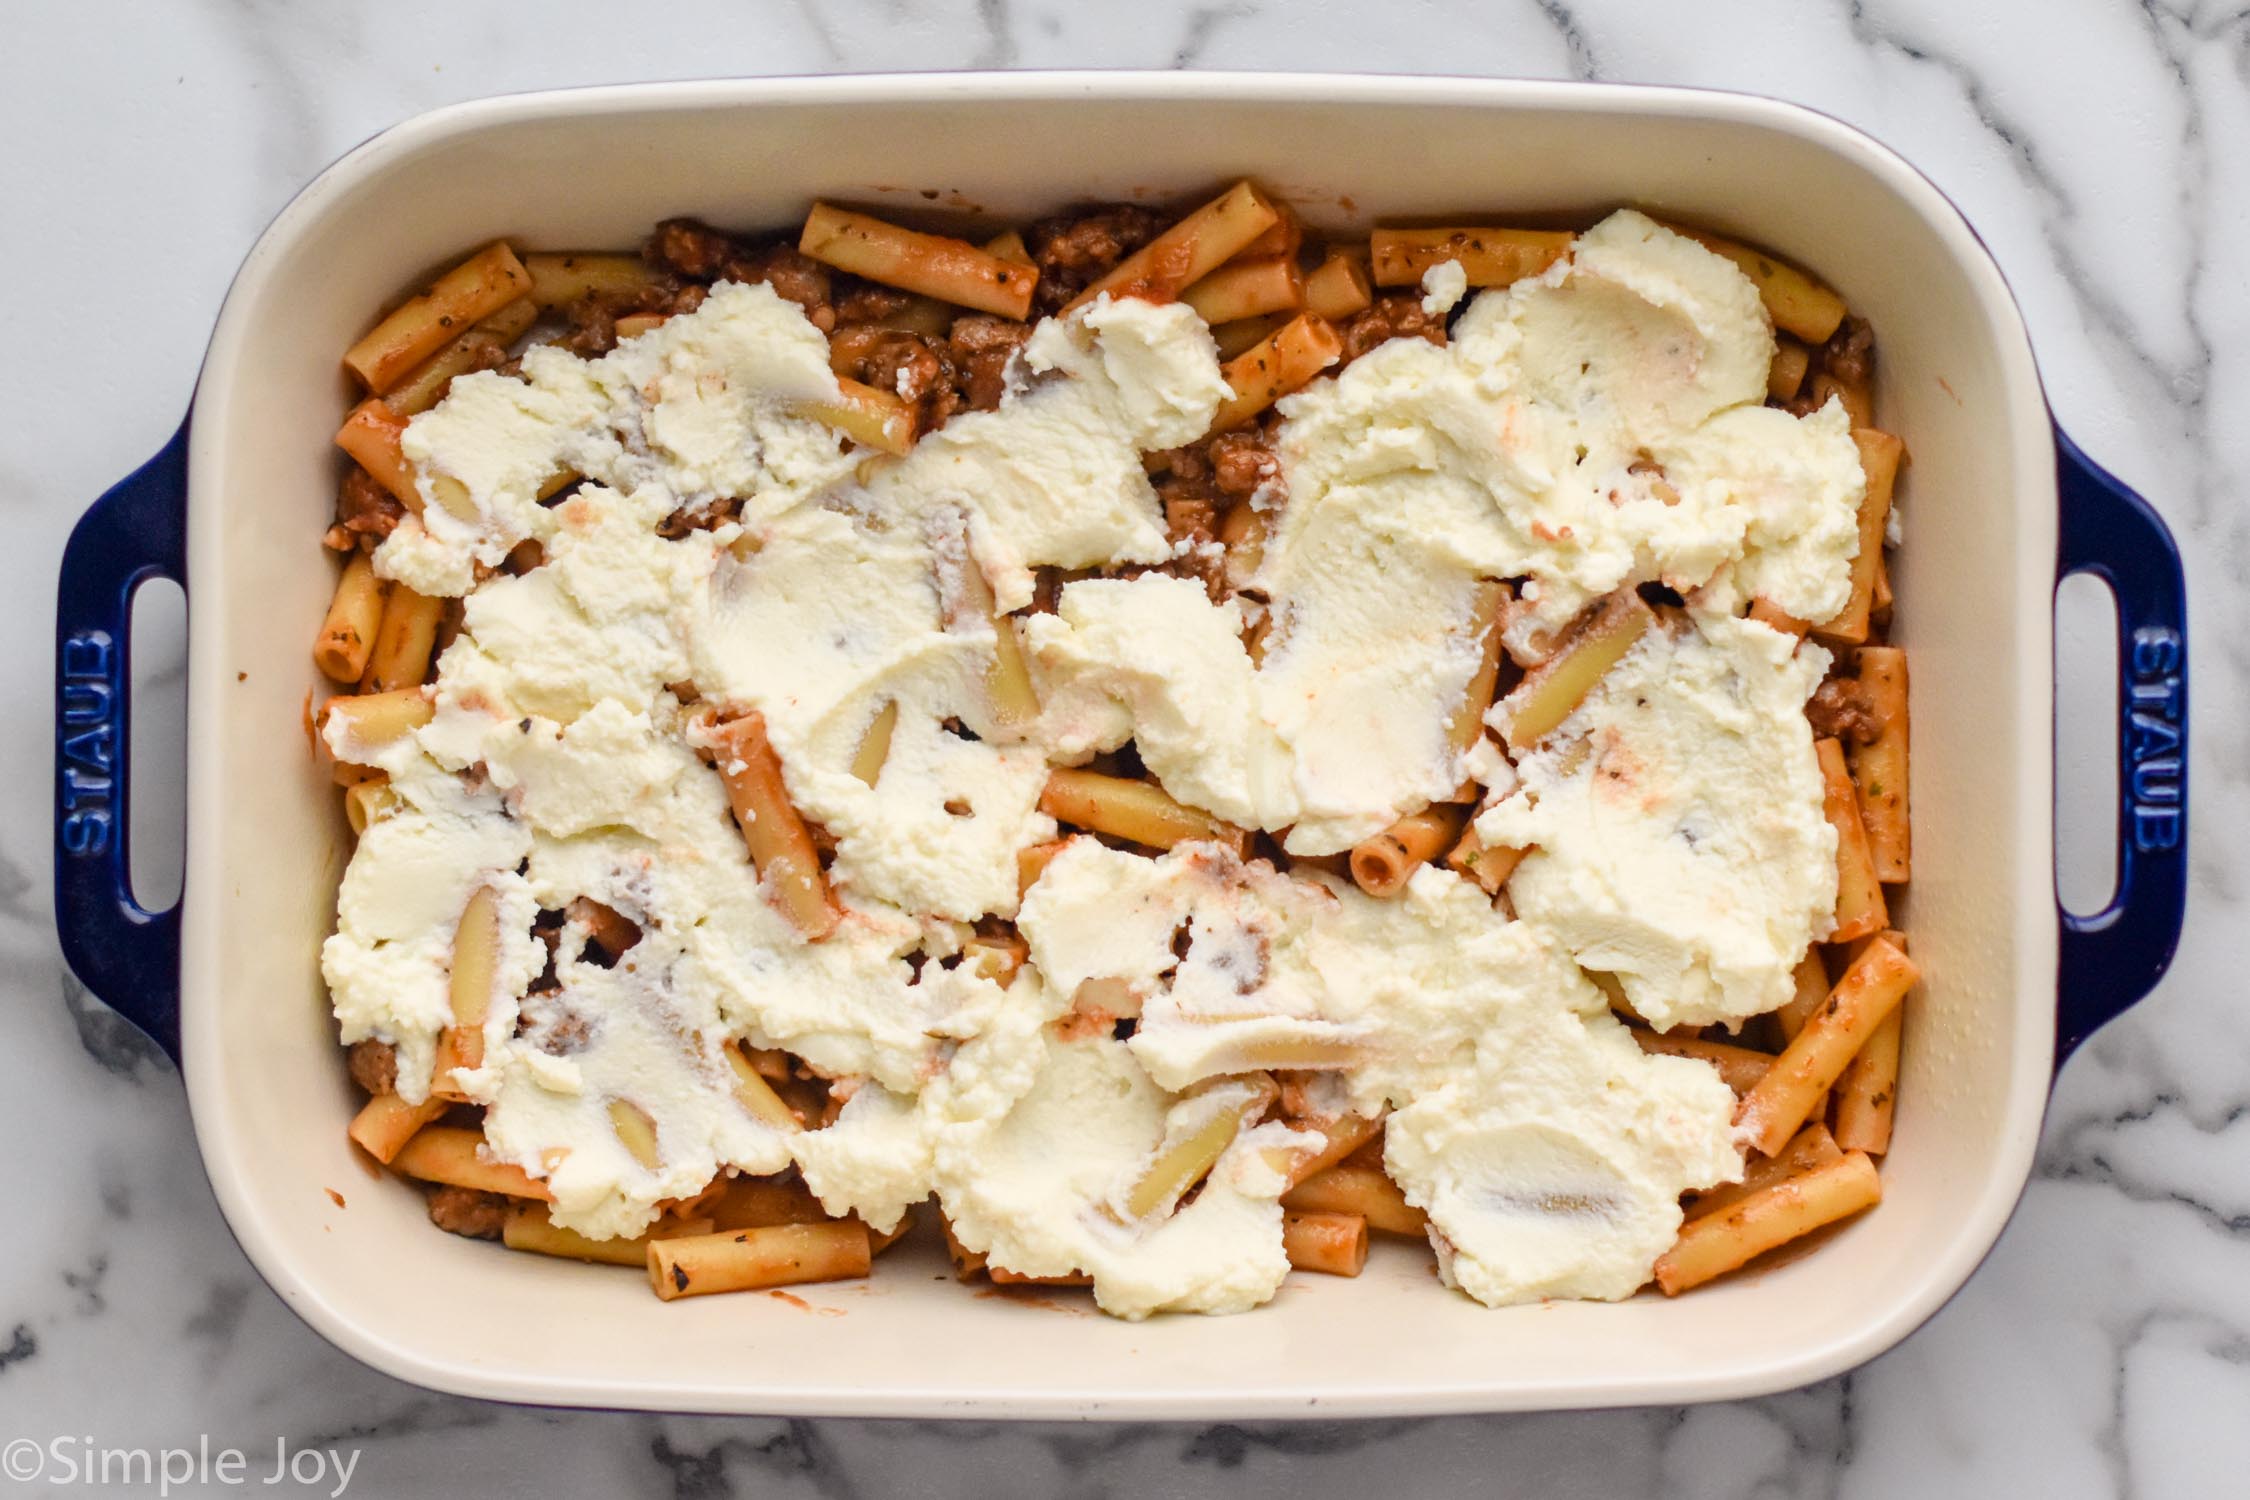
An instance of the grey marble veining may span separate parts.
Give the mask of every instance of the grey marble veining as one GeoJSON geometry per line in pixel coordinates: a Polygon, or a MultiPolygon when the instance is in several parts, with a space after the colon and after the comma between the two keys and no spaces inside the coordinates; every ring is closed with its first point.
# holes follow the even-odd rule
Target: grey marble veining
{"type": "Polygon", "coordinates": [[[2250,969],[2250,876],[2236,831],[2250,821],[2250,358],[2250,8],[2179,0],[1720,0],[1686,7],[1613,0],[1143,0],[829,0],[681,5],[652,20],[607,5],[326,7],[267,0],[10,6],[0,71],[0,269],[11,347],[0,365],[0,504],[11,580],[0,607],[32,647],[0,657],[10,715],[0,741],[0,1127],[17,1214],[0,1252],[0,1438],[82,1431],[111,1444],[221,1443],[362,1450],[351,1492],[863,1496],[1523,1493],[1546,1496],[2225,1495],[2250,1485],[2250,969]],[[1071,65],[1326,68],[1677,82],[1776,93],[1838,114],[1899,148],[1961,204],[2014,280],[2059,414],[2092,452],[2151,495],[2186,544],[2198,642],[2194,917],[2178,965],[2158,994],[2083,1050],[2058,1087],[2031,1191],[1989,1264],[1930,1326],[1856,1374],[1772,1399],[1692,1409],[1346,1424],[1117,1427],[724,1420],[518,1409],[435,1396],[371,1373],[325,1345],[282,1308],[235,1249],[208,1196],[171,1069],[63,972],[48,919],[45,714],[54,558],[78,510],[171,432],[232,268],[268,217],[326,162],[373,130],[439,102],[527,87],[729,73],[1071,65]]]}

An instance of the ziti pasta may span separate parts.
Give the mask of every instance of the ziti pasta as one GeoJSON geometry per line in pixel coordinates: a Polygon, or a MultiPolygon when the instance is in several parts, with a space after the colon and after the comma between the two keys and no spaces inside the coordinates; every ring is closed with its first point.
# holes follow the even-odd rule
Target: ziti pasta
{"type": "Polygon", "coordinates": [[[1326,237],[1254,182],[1163,212],[1120,204],[1010,225],[888,218],[827,201],[763,236],[668,220],[640,248],[486,245],[381,316],[345,356],[360,395],[339,420],[338,576],[312,654],[331,693],[314,720],[357,842],[321,961],[364,1102],[351,1139],[428,1196],[440,1226],[532,1254],[642,1270],[665,1300],[869,1275],[916,1218],[968,1281],[1089,1290],[1114,1315],[1253,1308],[1294,1272],[1354,1277],[1377,1239],[1430,1253],[1444,1282],[1487,1304],[1684,1290],[1876,1202],[1914,1022],[1901,899],[1909,858],[1907,659],[1886,637],[1901,602],[1881,553],[1905,446],[1875,425],[1872,333],[1830,288],[1763,251],[1621,210],[1575,231],[1498,223],[1326,237]]]}

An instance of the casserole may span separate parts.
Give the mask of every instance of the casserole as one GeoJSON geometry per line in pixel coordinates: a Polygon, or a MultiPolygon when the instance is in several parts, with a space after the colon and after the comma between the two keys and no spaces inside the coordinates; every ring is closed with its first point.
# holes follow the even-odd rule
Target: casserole
{"type": "Polygon", "coordinates": [[[1829,119],[1767,101],[1665,90],[1435,80],[1034,74],[632,87],[486,101],[427,115],[360,147],[302,193],[254,247],[220,317],[189,427],[82,522],[65,558],[58,629],[57,900],[66,953],[89,985],[177,1052],[215,1192],[245,1250],[292,1307],[345,1349],[403,1378],[472,1395],[575,1404],[818,1414],[1245,1418],[1484,1410],[1738,1397],[1817,1379],[1881,1353],[1944,1302],[1993,1243],[2026,1180],[2053,1063],[2155,981],[2176,937],[2184,890],[2185,613],[2177,562],[2160,522],[2051,428],[2023,327],[1996,269],[1953,209],[1897,158],[1829,119]],[[315,964],[348,840],[295,726],[312,675],[295,622],[319,615],[327,581],[302,561],[333,475],[324,439],[345,389],[332,360],[387,291],[464,245],[508,234],[546,245],[619,245],[669,213],[743,225],[785,222],[819,193],[912,206],[925,188],[1004,217],[1072,197],[1176,196],[1252,174],[1333,228],[1486,209],[1582,217],[1627,202],[1771,246],[1834,283],[1884,334],[1881,406],[1912,445],[1900,639],[1915,658],[1918,846],[1910,919],[1925,972],[1884,1211],[1840,1232],[1824,1252],[1686,1299],[1486,1311],[1439,1292],[1416,1259],[1382,1256],[1356,1281],[1293,1288],[1257,1318],[1122,1325],[987,1299],[911,1275],[823,1293],[833,1319],[753,1296],[683,1318],[592,1268],[504,1259],[427,1232],[417,1197],[367,1180],[331,1123],[350,1107],[315,964]],[[2106,912],[2067,920],[2052,905],[2050,605],[2060,571],[2103,573],[2119,596],[2122,687],[2119,895],[2106,912]],[[180,577],[191,597],[188,895],[174,912],[142,913],[124,892],[124,618],[132,586],[154,573],[180,577]]]}

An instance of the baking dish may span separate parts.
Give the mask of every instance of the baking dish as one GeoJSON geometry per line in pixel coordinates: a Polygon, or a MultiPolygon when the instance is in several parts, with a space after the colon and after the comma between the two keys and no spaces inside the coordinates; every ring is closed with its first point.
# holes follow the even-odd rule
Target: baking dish
{"type": "Polygon", "coordinates": [[[1424,1413],[1705,1400],[1814,1381],[1875,1356],[1936,1311],[1992,1246],[2027,1179],[2052,1071],[2080,1039],[2154,985],[2177,938],[2185,891],[2186,614],[2177,555],[2159,519],[2052,426],[2021,319],[1995,266],[1951,204],[1893,154],[1827,117],[1763,99],[1667,89],[1455,80],[1262,75],[1016,74],[774,80],[627,87],[499,98],[438,111],[385,132],[328,169],[283,212],[249,254],[218,321],[188,424],[80,522],[63,560],[58,627],[56,905],[65,954],[87,984],[181,1059],[199,1142],[220,1204],[248,1256],[298,1314],[347,1351],[403,1379],[471,1395],[563,1404],[803,1414],[1219,1419],[1424,1413]],[[1296,1284],[1254,1316],[1122,1324],[1037,1303],[966,1295],[935,1261],[788,1301],[751,1295],[667,1307],[628,1274],[499,1253],[428,1229],[419,1195],[368,1176],[342,1135],[351,1102],[316,968],[348,837],[298,727],[314,674],[305,646],[330,588],[313,548],[335,483],[327,436],[348,392],[335,362],[375,304],[460,249],[504,235],[555,248],[627,245],[667,214],[743,226],[788,223],[815,194],[922,209],[927,195],[1006,218],[1079,198],[1178,197],[1246,173],[1290,197],[1321,227],[1464,213],[1581,218],[1627,202],[1766,244],[1820,271],[1880,330],[1882,412],[1911,445],[1899,637],[1915,661],[1917,863],[1910,920],[1923,970],[1884,1205],[1816,1254],[1679,1299],[1489,1310],[1436,1288],[1421,1257],[1379,1254],[1359,1280],[1296,1284]],[[2058,578],[2081,570],[2111,583],[2120,627],[2119,883],[2110,907],[2089,918],[2059,912],[2053,890],[2051,613],[2058,578]],[[126,624],[132,590],[154,575],[180,579],[191,597],[187,874],[182,904],[152,913],[132,902],[125,864],[126,624]]]}

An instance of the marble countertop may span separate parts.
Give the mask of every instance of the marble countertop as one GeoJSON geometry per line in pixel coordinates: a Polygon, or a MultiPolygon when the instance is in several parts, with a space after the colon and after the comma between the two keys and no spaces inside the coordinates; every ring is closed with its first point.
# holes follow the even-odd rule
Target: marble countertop
{"type": "MultiPolygon", "coordinates": [[[[672,6],[660,25],[611,4],[317,6],[261,0],[11,6],[0,72],[0,283],[11,340],[0,366],[0,508],[10,542],[0,616],[29,647],[0,657],[9,715],[0,750],[0,1106],[15,1215],[0,1250],[0,1440],[82,1433],[99,1446],[239,1445],[262,1480],[276,1445],[359,1451],[351,1492],[741,1495],[1391,1493],[2148,1496],[2238,1493],[2250,1468],[2250,914],[2250,862],[2223,832],[2250,823],[2250,608],[2250,365],[2234,336],[2250,332],[2250,11],[2192,0],[1731,0],[1688,6],[1613,0],[1140,0],[808,0],[672,6]],[[2059,414],[2088,449],[2151,496],[2185,544],[2200,643],[2193,916],[2178,962],[2158,993],[2082,1051],[2060,1081],[2029,1195],[1991,1260],[1935,1322],[1854,1375],[1772,1399],[1697,1408],[1356,1424],[1087,1427],[698,1419],[528,1410],[437,1396],[372,1373],[320,1341],[268,1292],[231,1242],[204,1183],[178,1077],[66,976],[49,917],[45,652],[56,556],[79,510],[171,432],[232,271],[269,216],[333,156],[391,122],[450,100],[524,88],[727,73],[1067,66],[1363,69],[1674,82],[1772,93],[1832,111],[1903,151],[1960,203],[2014,280],[2059,414]]],[[[150,742],[177,731],[177,621],[144,651],[150,742]]],[[[156,775],[148,849],[177,848],[177,790],[156,775]]],[[[2071,807],[2063,841],[2083,865],[2097,819],[2071,807]]]]}

